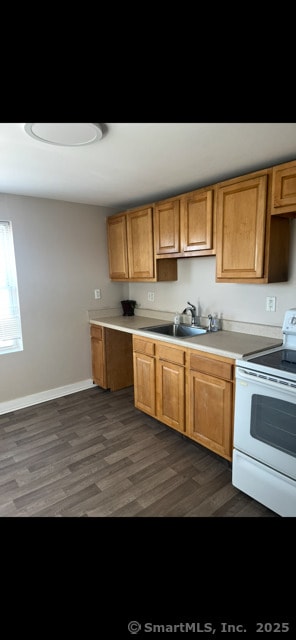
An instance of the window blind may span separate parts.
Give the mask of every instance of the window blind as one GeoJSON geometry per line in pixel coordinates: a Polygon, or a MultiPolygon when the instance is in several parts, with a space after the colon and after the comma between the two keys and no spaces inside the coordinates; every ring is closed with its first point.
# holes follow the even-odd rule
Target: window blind
{"type": "Polygon", "coordinates": [[[21,323],[19,302],[16,267],[12,229],[12,225],[10,221],[0,221],[0,354],[23,350],[21,323]]]}

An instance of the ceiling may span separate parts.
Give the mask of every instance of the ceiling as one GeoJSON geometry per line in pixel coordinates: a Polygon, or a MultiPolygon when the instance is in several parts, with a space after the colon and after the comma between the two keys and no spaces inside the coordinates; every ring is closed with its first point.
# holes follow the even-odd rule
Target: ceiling
{"type": "Polygon", "coordinates": [[[111,207],[118,211],[148,203],[260,169],[296,159],[296,123],[103,123],[104,134],[102,139],[87,146],[70,147],[56,146],[38,141],[28,136],[24,129],[25,123],[0,123],[0,192],[111,207]]]}

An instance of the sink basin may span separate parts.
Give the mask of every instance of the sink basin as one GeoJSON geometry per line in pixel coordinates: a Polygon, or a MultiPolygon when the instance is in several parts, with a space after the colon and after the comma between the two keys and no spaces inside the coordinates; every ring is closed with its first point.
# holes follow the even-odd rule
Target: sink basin
{"type": "Polygon", "coordinates": [[[181,337],[191,337],[207,333],[207,329],[199,327],[191,326],[184,324],[176,324],[170,323],[172,324],[163,325],[151,326],[140,329],[144,331],[149,331],[160,334],[170,336],[183,338],[181,337]]]}

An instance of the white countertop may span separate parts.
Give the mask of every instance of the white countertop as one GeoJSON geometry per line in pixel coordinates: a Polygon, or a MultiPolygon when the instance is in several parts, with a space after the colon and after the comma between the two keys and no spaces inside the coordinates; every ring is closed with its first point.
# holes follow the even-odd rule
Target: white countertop
{"type": "Polygon", "coordinates": [[[168,324],[170,321],[154,317],[114,315],[95,319],[90,319],[90,324],[102,326],[112,329],[126,332],[153,339],[176,344],[180,346],[188,347],[231,358],[238,359],[244,356],[278,346],[282,344],[282,340],[271,337],[264,336],[225,330],[198,335],[198,336],[182,338],[173,337],[141,330],[145,327],[168,324]]]}

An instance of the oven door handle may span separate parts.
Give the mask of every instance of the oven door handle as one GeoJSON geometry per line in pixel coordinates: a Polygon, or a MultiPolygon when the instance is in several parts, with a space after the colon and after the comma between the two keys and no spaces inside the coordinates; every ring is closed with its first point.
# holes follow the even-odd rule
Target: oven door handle
{"type": "Polygon", "coordinates": [[[296,387],[296,383],[290,383],[281,378],[275,379],[268,376],[264,374],[259,374],[249,373],[249,371],[245,369],[238,367],[237,372],[237,384],[241,381],[241,385],[245,386],[247,382],[259,385],[263,385],[270,389],[273,389],[278,391],[284,391],[290,394],[295,395],[296,387]]]}

